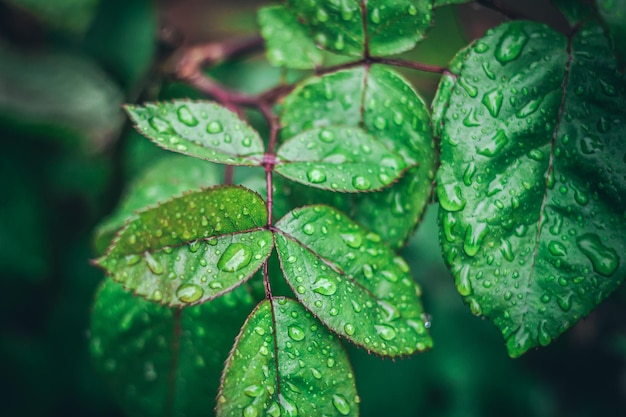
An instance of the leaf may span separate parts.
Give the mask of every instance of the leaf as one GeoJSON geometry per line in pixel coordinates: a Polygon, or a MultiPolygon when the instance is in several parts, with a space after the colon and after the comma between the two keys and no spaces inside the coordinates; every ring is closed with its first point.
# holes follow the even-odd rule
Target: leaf
{"type": "Polygon", "coordinates": [[[583,23],[593,17],[594,13],[593,5],[588,2],[580,0],[551,0],[553,5],[558,8],[568,22],[570,27],[574,27],[583,23]]]}
{"type": "Polygon", "coordinates": [[[117,231],[122,228],[127,220],[135,216],[136,211],[170,199],[185,192],[215,185],[219,182],[219,175],[217,166],[200,160],[179,155],[169,154],[148,168],[140,177],[130,184],[117,210],[100,224],[96,231],[95,243],[98,254],[103,254],[117,231]]]}
{"type": "Polygon", "coordinates": [[[14,50],[0,41],[0,120],[17,123],[21,129],[66,141],[70,138],[86,142],[85,148],[90,149],[100,147],[117,135],[123,120],[119,107],[123,99],[122,93],[112,80],[91,62],[77,56],[48,52],[32,53],[28,54],[14,50]]]}
{"type": "Polygon", "coordinates": [[[212,102],[197,102],[179,100],[170,102],[148,103],[144,106],[126,106],[126,110],[136,126],[137,130],[144,134],[157,145],[165,149],[218,163],[232,165],[245,165],[260,166],[263,159],[264,149],[263,143],[258,133],[244,122],[233,112],[212,102]]]}
{"type": "Polygon", "coordinates": [[[337,338],[331,334],[299,304],[287,298],[274,298],[273,301],[266,300],[260,303],[248,318],[226,363],[218,400],[217,417],[242,416],[358,416],[358,400],[352,372],[346,353],[337,338]]]}
{"type": "Polygon", "coordinates": [[[85,33],[94,17],[98,8],[99,0],[56,0],[53,2],[46,0],[6,0],[9,2],[33,14],[40,20],[51,27],[72,34],[76,34],[80,35],[85,33]]]}
{"type": "Polygon", "coordinates": [[[240,288],[213,301],[184,309],[171,309],[140,299],[123,290],[119,284],[107,279],[98,292],[92,315],[90,345],[90,351],[97,369],[105,377],[117,399],[127,413],[132,416],[159,417],[166,415],[204,416],[213,408],[223,365],[238,330],[254,303],[244,288],[240,288]]]}
{"type": "Polygon", "coordinates": [[[320,66],[323,62],[322,52],[308,35],[306,28],[299,23],[296,16],[283,6],[268,6],[260,9],[258,13],[258,18],[261,34],[265,40],[267,57],[271,64],[278,67],[285,67],[297,69],[311,69],[320,66]]]}
{"type": "Polygon", "coordinates": [[[97,264],[103,267],[117,281],[147,299],[172,306],[182,306],[204,302],[224,294],[244,282],[258,269],[269,255],[273,246],[271,232],[262,228],[267,222],[267,211],[262,199],[255,193],[242,187],[227,187],[223,186],[189,193],[157,206],[140,211],[116,237],[105,256],[97,260],[97,264]]]}
{"type": "Polygon", "coordinates": [[[378,190],[389,185],[400,177],[406,165],[402,159],[389,150],[372,136],[367,134],[358,128],[332,127],[306,131],[292,138],[278,149],[276,172],[292,180],[314,187],[343,192],[361,192],[378,190]]]}
{"type": "Polygon", "coordinates": [[[418,295],[420,291],[409,274],[409,268],[405,261],[385,245],[377,234],[369,232],[332,207],[318,205],[294,210],[276,224],[277,233],[275,239],[282,269],[287,280],[299,300],[329,328],[360,346],[379,354],[392,357],[411,354],[432,347],[432,342],[427,333],[422,316],[423,311],[418,295]]]}
{"type": "Polygon", "coordinates": [[[608,29],[613,41],[613,48],[617,56],[621,68],[623,69],[626,62],[626,1],[622,0],[596,0],[596,4],[601,18],[608,29]]]}
{"type": "Polygon", "coordinates": [[[473,0],[435,0],[433,6],[435,8],[436,8],[448,5],[452,5],[468,3],[472,1],[473,0]]]}
{"type": "Polygon", "coordinates": [[[617,72],[607,39],[597,25],[584,25],[568,39],[541,24],[526,22],[510,22],[491,31],[468,51],[442,120],[441,159],[437,189],[440,205],[441,239],[444,255],[454,274],[458,291],[470,305],[472,313],[490,318],[502,332],[511,356],[518,356],[534,346],[545,345],[588,313],[621,283],[626,267],[620,257],[625,251],[625,225],[623,218],[626,190],[623,139],[625,133],[626,117],[621,109],[626,97],[624,78],[617,72]]]}
{"type": "Polygon", "coordinates": [[[332,0],[310,1],[289,0],[286,6],[300,17],[309,28],[317,44],[324,49],[351,56],[386,56],[400,53],[411,49],[424,38],[426,32],[430,27],[432,19],[432,0],[368,0],[367,2],[355,0],[346,0],[339,2],[332,0]]]}
{"type": "MultiPolygon", "coordinates": [[[[430,199],[436,159],[430,124],[430,117],[425,104],[406,80],[392,70],[380,65],[373,65],[369,69],[362,67],[340,71],[320,77],[312,77],[302,83],[285,99],[281,113],[282,138],[290,138],[310,129],[334,126],[347,126],[360,127],[386,146],[388,150],[401,156],[409,168],[399,182],[380,192],[344,197],[346,207],[353,207],[351,215],[360,223],[379,234],[393,247],[400,247],[414,228],[430,199]]],[[[336,196],[327,196],[324,201],[336,198],[336,196]]]]}

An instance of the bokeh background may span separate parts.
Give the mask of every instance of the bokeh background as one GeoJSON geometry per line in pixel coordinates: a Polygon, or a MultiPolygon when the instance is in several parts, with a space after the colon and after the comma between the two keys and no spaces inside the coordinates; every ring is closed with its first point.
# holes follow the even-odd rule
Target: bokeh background
{"type": "MultiPolygon", "coordinates": [[[[200,97],[198,93],[161,75],[163,65],[176,46],[255,35],[257,29],[255,11],[264,1],[222,0],[0,0],[0,416],[120,416],[124,415],[93,366],[88,350],[90,311],[97,286],[105,277],[88,263],[95,255],[91,238],[96,225],[114,209],[127,183],[165,153],[134,132],[122,113],[121,103],[180,97],[200,97]]],[[[360,396],[362,416],[428,417],[551,416],[626,416],[626,290],[621,288],[588,317],[549,346],[514,360],[508,358],[502,338],[489,322],[473,317],[455,290],[453,281],[442,262],[439,248],[435,205],[430,206],[418,232],[403,251],[423,289],[425,307],[431,316],[434,350],[404,360],[384,360],[349,346],[360,396]]],[[[503,20],[501,16],[476,4],[438,9],[428,39],[404,58],[444,66],[460,48],[503,20]]],[[[226,84],[252,93],[278,84],[284,73],[268,65],[261,53],[211,69],[211,74],[226,84]]],[[[564,22],[546,1],[506,2],[510,7],[563,30],[564,22]]],[[[405,72],[426,100],[431,101],[439,78],[430,74],[405,72]]]]}

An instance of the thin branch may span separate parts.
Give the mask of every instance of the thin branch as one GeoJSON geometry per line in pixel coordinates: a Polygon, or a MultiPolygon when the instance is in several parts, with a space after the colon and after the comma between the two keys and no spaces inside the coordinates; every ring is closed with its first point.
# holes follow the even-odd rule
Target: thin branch
{"type": "Polygon", "coordinates": [[[372,62],[395,66],[404,67],[420,71],[433,73],[442,74],[446,71],[445,67],[403,60],[399,59],[372,57],[371,60],[372,62]]]}

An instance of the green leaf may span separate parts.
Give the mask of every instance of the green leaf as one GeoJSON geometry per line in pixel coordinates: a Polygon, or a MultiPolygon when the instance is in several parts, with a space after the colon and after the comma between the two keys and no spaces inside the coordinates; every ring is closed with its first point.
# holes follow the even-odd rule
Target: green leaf
{"type": "Polygon", "coordinates": [[[620,258],[625,251],[626,224],[623,217],[626,191],[623,138],[626,133],[626,116],[622,110],[626,97],[624,78],[617,72],[607,39],[598,25],[584,25],[569,39],[540,24],[527,22],[511,22],[492,30],[468,51],[444,116],[441,143],[441,167],[438,174],[437,192],[440,204],[441,239],[443,251],[455,277],[458,290],[469,304],[473,313],[489,317],[502,332],[511,356],[519,356],[533,346],[545,345],[588,313],[620,284],[626,272],[625,262],[620,258]]]}
{"type": "Polygon", "coordinates": [[[98,7],[99,0],[56,0],[53,2],[46,0],[6,0],[9,2],[31,13],[44,23],[53,28],[59,30],[72,34],[84,34],[93,19],[98,7]]]}
{"type": "Polygon", "coordinates": [[[200,160],[180,155],[169,154],[148,168],[140,177],[130,184],[117,210],[109,217],[103,221],[96,231],[95,243],[97,252],[103,254],[117,231],[122,228],[127,220],[135,216],[136,211],[170,199],[185,192],[218,184],[220,175],[217,166],[200,160]]]}
{"type": "Polygon", "coordinates": [[[279,232],[275,238],[282,269],[288,282],[299,300],[326,325],[335,332],[370,351],[392,357],[411,354],[431,347],[432,343],[424,324],[422,307],[418,296],[419,288],[411,278],[408,265],[381,241],[381,237],[363,228],[335,209],[322,205],[293,210],[275,225],[279,232]]]}
{"type": "Polygon", "coordinates": [[[593,17],[594,11],[592,4],[582,0],[551,0],[554,6],[556,6],[568,22],[570,27],[574,27],[593,17]]]}
{"type": "Polygon", "coordinates": [[[402,158],[390,151],[379,141],[359,128],[331,127],[309,130],[292,138],[278,149],[276,172],[295,181],[314,187],[342,192],[361,192],[378,190],[391,184],[401,176],[406,166],[402,158]]]}
{"type": "Polygon", "coordinates": [[[624,68],[624,64],[626,64],[626,0],[596,0],[596,2],[600,16],[603,20],[613,40],[613,48],[619,60],[621,68],[624,68]]]}
{"type": "Polygon", "coordinates": [[[358,400],[353,375],[346,353],[337,338],[331,334],[299,304],[287,298],[274,298],[260,303],[248,318],[226,363],[218,400],[217,417],[244,416],[358,416],[358,400]]]}
{"type": "Polygon", "coordinates": [[[170,309],[135,297],[110,280],[106,280],[99,290],[93,310],[91,326],[90,350],[97,369],[105,377],[118,401],[130,416],[159,417],[166,415],[195,417],[204,416],[214,407],[221,371],[238,330],[254,303],[244,288],[240,288],[220,298],[204,304],[184,309],[170,309]]]}
{"type": "Polygon", "coordinates": [[[262,36],[265,40],[267,57],[272,65],[297,69],[310,69],[318,67],[324,62],[322,52],[308,35],[306,28],[299,23],[296,16],[283,6],[268,6],[260,9],[258,13],[258,20],[262,36]]]}
{"type": "Polygon", "coordinates": [[[355,0],[346,0],[339,2],[332,0],[310,1],[289,0],[286,6],[299,16],[309,28],[315,40],[322,48],[342,54],[353,56],[363,56],[367,54],[374,56],[386,56],[400,53],[411,49],[424,38],[426,31],[430,28],[432,19],[432,0],[370,0],[366,2],[355,0]]]}
{"type": "MultiPolygon", "coordinates": [[[[382,236],[393,247],[400,247],[417,224],[430,197],[436,162],[436,157],[430,124],[430,118],[427,107],[407,81],[394,71],[384,66],[373,65],[369,69],[362,67],[337,72],[320,77],[313,77],[300,84],[284,101],[281,117],[283,139],[290,138],[312,128],[336,126],[347,126],[360,127],[386,146],[388,150],[401,156],[409,168],[401,180],[392,187],[379,192],[344,197],[346,206],[353,207],[352,214],[356,220],[382,236]]],[[[331,199],[337,196],[327,196],[325,200],[331,199]]]]}
{"type": "Polygon", "coordinates": [[[138,130],[159,146],[168,150],[223,164],[234,165],[246,165],[259,166],[263,160],[264,146],[259,134],[244,122],[233,112],[213,102],[196,102],[179,100],[170,102],[148,103],[144,106],[126,106],[126,109],[138,130]]]}
{"type": "Polygon", "coordinates": [[[0,120],[17,124],[21,129],[66,141],[68,137],[86,142],[85,148],[92,150],[115,138],[123,121],[119,107],[123,99],[122,93],[110,78],[91,62],[79,57],[65,54],[48,52],[27,54],[14,50],[0,41],[0,120]]]}
{"type": "Polygon", "coordinates": [[[172,306],[183,306],[203,302],[224,294],[244,282],[258,269],[269,255],[273,246],[271,232],[261,228],[267,224],[267,211],[262,199],[255,193],[242,187],[217,187],[206,190],[192,192],[157,206],[140,211],[116,237],[105,256],[96,260],[115,280],[147,299],[172,306]]]}
{"type": "Polygon", "coordinates": [[[434,0],[434,2],[433,7],[436,8],[448,5],[458,4],[462,4],[471,2],[473,0],[434,0]]]}

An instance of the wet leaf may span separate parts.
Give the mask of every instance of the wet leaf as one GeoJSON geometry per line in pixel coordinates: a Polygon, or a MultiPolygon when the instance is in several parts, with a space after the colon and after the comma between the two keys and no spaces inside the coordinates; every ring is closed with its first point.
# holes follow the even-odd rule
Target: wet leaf
{"type": "Polygon", "coordinates": [[[297,69],[311,69],[320,66],[323,61],[322,51],[318,48],[308,34],[306,28],[299,23],[296,16],[283,6],[270,6],[259,9],[258,17],[261,33],[266,43],[267,57],[272,65],[297,69]]]}
{"type": "MultiPolygon", "coordinates": [[[[334,126],[346,126],[361,127],[385,146],[388,150],[401,156],[409,168],[396,184],[380,192],[344,197],[344,206],[353,207],[351,214],[360,223],[379,234],[393,247],[400,247],[417,224],[426,205],[430,199],[436,159],[430,124],[430,117],[425,104],[409,83],[394,71],[383,66],[373,65],[369,70],[363,67],[340,71],[320,77],[313,77],[303,82],[285,99],[281,116],[283,138],[290,138],[310,129],[334,126]]],[[[334,195],[316,193],[307,203],[337,199],[334,195]]]]}
{"type": "Polygon", "coordinates": [[[366,2],[355,0],[346,0],[339,2],[331,0],[313,1],[288,0],[287,5],[307,25],[317,44],[324,49],[351,56],[362,56],[366,54],[377,56],[386,56],[400,53],[411,49],[424,38],[426,31],[430,28],[432,17],[432,0],[370,0],[366,2]]]}
{"type": "Polygon", "coordinates": [[[472,1],[473,0],[435,0],[433,6],[435,8],[448,5],[468,3],[472,1]]]}
{"type": "Polygon", "coordinates": [[[260,165],[263,159],[264,145],[258,133],[243,121],[233,112],[213,102],[175,101],[171,102],[148,103],[144,106],[127,105],[126,109],[136,126],[137,130],[145,135],[157,145],[165,149],[203,159],[208,161],[231,165],[260,165]]]}
{"type": "Polygon", "coordinates": [[[154,207],[141,210],[119,233],[104,256],[96,261],[117,281],[147,299],[172,306],[184,306],[203,302],[224,294],[244,282],[258,269],[269,255],[273,246],[271,232],[262,228],[267,223],[267,211],[262,199],[255,193],[242,187],[223,186],[200,191],[191,192],[154,207]]]}
{"type": "Polygon", "coordinates": [[[464,296],[474,314],[489,317],[502,332],[511,356],[518,356],[534,346],[545,345],[587,314],[620,284],[626,271],[622,255],[625,250],[626,169],[622,139],[625,135],[626,117],[621,109],[626,99],[625,83],[610,52],[609,42],[598,25],[590,24],[580,27],[569,39],[540,24],[527,22],[511,22],[497,28],[475,43],[466,55],[442,118],[441,159],[437,190],[440,204],[441,239],[444,255],[454,274],[458,291],[464,296]]]}
{"type": "Polygon", "coordinates": [[[245,416],[358,416],[358,400],[352,372],[345,352],[338,339],[298,303],[286,298],[275,298],[261,302],[248,318],[227,361],[222,380],[217,410],[217,417],[245,416]]]}
{"type": "Polygon", "coordinates": [[[295,181],[317,188],[330,189],[337,192],[360,192],[375,191],[387,186],[398,179],[406,166],[402,158],[390,151],[380,142],[358,128],[331,127],[309,130],[292,138],[278,149],[276,172],[295,181]]]}
{"type": "Polygon", "coordinates": [[[121,405],[130,416],[159,417],[165,415],[194,417],[204,416],[214,407],[221,372],[237,332],[254,303],[244,288],[240,288],[216,300],[186,309],[172,309],[146,301],[127,292],[118,284],[110,280],[105,280],[98,293],[93,311],[89,346],[97,369],[104,376],[121,405]]]}
{"type": "Polygon", "coordinates": [[[365,229],[331,207],[318,205],[294,210],[276,224],[279,233],[274,236],[283,272],[298,299],[328,327],[360,346],[384,356],[398,356],[411,354],[431,347],[432,343],[424,324],[422,307],[418,294],[420,290],[412,280],[407,263],[382,242],[380,236],[365,229]]]}
{"type": "Polygon", "coordinates": [[[626,63],[626,1],[622,0],[596,0],[596,3],[600,16],[604,22],[612,38],[613,44],[613,48],[619,60],[622,69],[626,63]]]}
{"type": "Polygon", "coordinates": [[[179,155],[169,154],[146,170],[142,175],[129,185],[119,206],[113,214],[102,222],[96,231],[95,243],[97,252],[103,254],[117,231],[123,227],[126,221],[135,216],[136,211],[167,201],[176,196],[180,196],[185,192],[216,185],[219,181],[218,166],[197,159],[179,155]]]}

